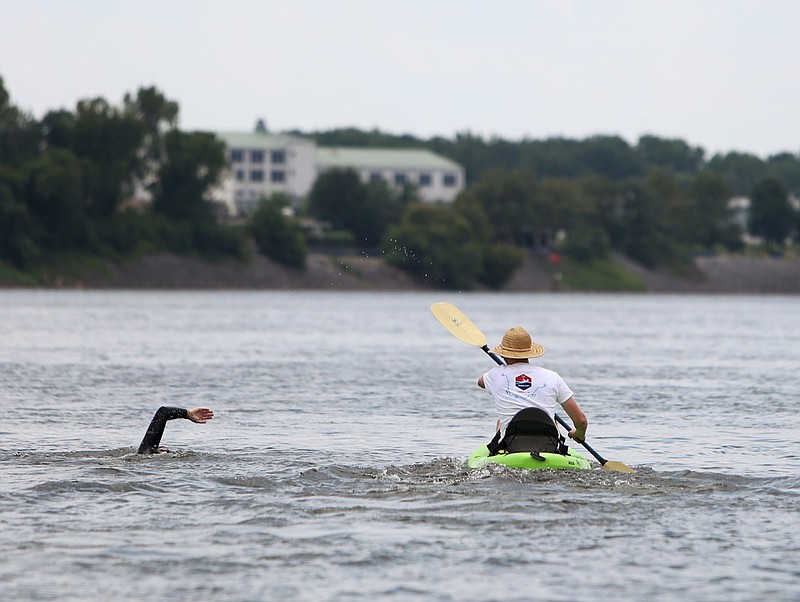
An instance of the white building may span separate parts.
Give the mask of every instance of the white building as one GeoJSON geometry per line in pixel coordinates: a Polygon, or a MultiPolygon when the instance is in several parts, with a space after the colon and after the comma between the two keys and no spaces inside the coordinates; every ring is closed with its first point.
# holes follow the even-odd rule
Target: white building
{"type": "Polygon", "coordinates": [[[316,154],[318,174],[330,169],[352,169],[357,172],[361,181],[365,183],[383,179],[391,188],[400,189],[407,183],[415,186],[421,199],[428,202],[452,202],[465,185],[465,170],[458,163],[425,149],[387,149],[377,148],[319,147],[316,154]]]}
{"type": "Polygon", "coordinates": [[[219,187],[214,193],[214,199],[225,205],[231,215],[249,214],[261,197],[268,197],[274,193],[286,193],[296,198],[302,198],[309,193],[318,175],[330,169],[354,169],[364,183],[378,179],[384,179],[390,187],[398,189],[408,182],[417,188],[420,198],[429,202],[452,202],[465,185],[465,170],[459,164],[427,150],[414,149],[338,148],[317,147],[314,141],[296,136],[267,133],[264,128],[259,128],[253,133],[218,133],[217,136],[226,144],[229,167],[219,187]]]}
{"type": "Polygon", "coordinates": [[[294,136],[276,135],[256,131],[252,133],[217,133],[218,137],[226,144],[229,169],[223,177],[220,187],[214,194],[215,199],[224,204],[232,215],[246,214],[252,210],[262,196],[268,197],[274,193],[286,193],[294,197],[302,197],[310,190],[316,177],[316,146],[313,141],[294,136]]]}

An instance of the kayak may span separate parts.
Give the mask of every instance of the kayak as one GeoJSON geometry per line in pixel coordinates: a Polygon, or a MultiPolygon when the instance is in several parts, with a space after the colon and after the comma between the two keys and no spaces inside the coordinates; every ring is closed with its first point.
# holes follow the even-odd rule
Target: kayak
{"type": "Polygon", "coordinates": [[[544,452],[530,452],[502,453],[490,457],[487,445],[482,445],[473,452],[467,463],[470,469],[480,468],[489,463],[500,464],[514,468],[533,469],[563,469],[582,470],[591,468],[590,462],[581,454],[570,448],[568,455],[544,452]]]}

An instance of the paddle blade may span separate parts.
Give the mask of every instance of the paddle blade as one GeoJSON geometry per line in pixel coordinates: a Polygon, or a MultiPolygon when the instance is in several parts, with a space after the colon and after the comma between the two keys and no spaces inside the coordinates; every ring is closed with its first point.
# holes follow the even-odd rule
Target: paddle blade
{"type": "Polygon", "coordinates": [[[606,470],[628,473],[633,472],[635,470],[621,462],[611,460],[613,461],[608,461],[603,465],[603,469],[606,470]]]}
{"type": "Polygon", "coordinates": [[[430,306],[430,310],[434,316],[444,327],[461,341],[473,346],[482,347],[486,345],[486,338],[483,332],[478,329],[458,308],[447,302],[439,302],[430,306]]]}

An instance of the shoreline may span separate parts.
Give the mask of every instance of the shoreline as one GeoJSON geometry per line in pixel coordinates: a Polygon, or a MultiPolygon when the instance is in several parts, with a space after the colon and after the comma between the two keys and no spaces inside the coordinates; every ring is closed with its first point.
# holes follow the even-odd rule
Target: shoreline
{"type": "MultiPolygon", "coordinates": [[[[55,275],[51,285],[28,286],[0,283],[0,288],[75,289],[210,290],[330,290],[353,291],[406,291],[445,290],[436,284],[421,282],[399,270],[386,265],[380,257],[310,253],[305,271],[286,267],[258,254],[245,264],[230,260],[212,262],[191,257],[161,254],[144,256],[124,263],[105,262],[105,268],[79,277],[68,278],[55,275]]],[[[695,259],[696,274],[691,277],[681,278],[661,270],[649,270],[627,258],[616,256],[613,261],[642,281],[646,289],[634,294],[665,293],[735,294],[800,294],[800,261],[780,258],[714,257],[699,257],[695,259]]],[[[595,292],[554,286],[552,273],[545,260],[533,254],[528,254],[523,265],[499,292],[595,292]]]]}

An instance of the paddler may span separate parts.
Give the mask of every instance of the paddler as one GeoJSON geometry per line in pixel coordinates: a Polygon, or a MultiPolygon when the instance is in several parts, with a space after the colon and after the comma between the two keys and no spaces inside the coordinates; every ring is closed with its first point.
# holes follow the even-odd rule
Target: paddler
{"type": "Polygon", "coordinates": [[[573,392],[558,373],[530,363],[528,359],[542,356],[545,351],[544,347],[532,341],[530,334],[523,327],[513,327],[504,334],[500,345],[490,350],[505,361],[505,365],[498,365],[480,376],[477,382],[478,386],[488,390],[494,397],[498,417],[495,437],[489,447],[498,447],[504,436],[507,427],[515,415],[526,408],[537,408],[546,412],[555,425],[555,409],[560,405],[571,419],[574,426],[568,434],[571,439],[582,443],[585,439],[588,425],[588,420],[573,396],[573,392]]]}

